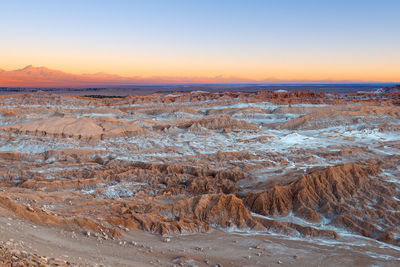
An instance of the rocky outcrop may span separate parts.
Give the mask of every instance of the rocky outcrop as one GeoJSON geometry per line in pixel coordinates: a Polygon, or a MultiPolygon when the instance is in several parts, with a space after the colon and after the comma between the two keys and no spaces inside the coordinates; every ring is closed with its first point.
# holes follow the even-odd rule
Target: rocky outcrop
{"type": "Polygon", "coordinates": [[[16,245],[16,243],[9,241],[6,242],[6,244],[0,243],[0,266],[28,266],[32,267],[36,266],[47,267],[65,267],[73,265],[71,262],[57,258],[48,258],[45,256],[40,256],[35,253],[29,253],[23,250],[19,250],[12,247],[16,245]]]}
{"type": "Polygon", "coordinates": [[[296,216],[313,223],[319,223],[323,220],[328,220],[330,224],[373,238],[379,238],[383,235],[387,235],[386,230],[399,225],[400,217],[396,211],[400,209],[400,203],[393,198],[396,194],[396,190],[389,183],[372,177],[380,171],[377,165],[372,163],[368,164],[349,163],[342,165],[334,166],[314,171],[286,184],[276,184],[259,193],[249,192],[245,198],[245,203],[253,212],[268,216],[287,216],[292,213],[296,216]]]}
{"type": "Polygon", "coordinates": [[[181,121],[176,121],[176,123],[167,125],[160,125],[153,127],[156,130],[162,130],[167,129],[171,127],[175,127],[183,129],[199,128],[202,127],[212,130],[221,130],[225,129],[238,130],[258,130],[259,128],[257,125],[240,120],[233,119],[228,115],[216,115],[214,116],[208,116],[200,119],[181,121]]]}
{"type": "Polygon", "coordinates": [[[15,215],[32,222],[38,224],[50,226],[55,226],[71,230],[82,229],[86,229],[99,232],[105,232],[111,236],[118,237],[122,234],[117,230],[113,228],[109,228],[91,219],[82,216],[78,216],[71,218],[62,217],[55,214],[50,214],[45,210],[32,207],[29,205],[24,205],[17,202],[8,197],[4,197],[0,196],[0,207],[1,207],[14,213],[15,215]]]}
{"type": "Polygon", "coordinates": [[[92,139],[96,140],[109,137],[128,136],[146,133],[146,130],[132,123],[125,121],[121,121],[114,118],[106,117],[89,118],[89,117],[76,118],[72,117],[65,117],[61,118],[57,117],[51,117],[51,118],[29,122],[11,125],[1,126],[0,130],[5,131],[33,135],[48,135],[56,137],[68,137],[87,140],[92,139]]]}
{"type": "Polygon", "coordinates": [[[216,227],[233,230],[248,230],[264,232],[269,231],[298,236],[314,236],[330,238],[336,238],[337,234],[333,231],[327,230],[320,230],[310,227],[306,227],[293,223],[283,223],[259,217],[254,217],[244,205],[241,199],[232,194],[205,194],[186,199],[174,200],[172,198],[168,200],[154,199],[148,202],[144,205],[133,205],[125,204],[120,206],[114,205],[112,208],[112,214],[108,217],[107,221],[112,224],[126,227],[142,229],[147,231],[164,235],[170,235],[186,233],[193,233],[209,231],[212,227],[216,227]],[[159,201],[168,203],[158,203],[159,201]]]}

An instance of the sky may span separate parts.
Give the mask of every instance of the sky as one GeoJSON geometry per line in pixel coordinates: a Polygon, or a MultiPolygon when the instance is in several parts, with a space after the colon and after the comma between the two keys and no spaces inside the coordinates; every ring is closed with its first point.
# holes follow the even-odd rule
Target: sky
{"type": "Polygon", "coordinates": [[[101,72],[130,77],[135,76],[212,77],[219,76],[258,80],[329,80],[400,82],[400,1],[396,0],[234,0],[108,0],[34,0],[0,0],[0,68],[7,70],[22,68],[27,65],[42,66],[75,74],[101,72]]]}

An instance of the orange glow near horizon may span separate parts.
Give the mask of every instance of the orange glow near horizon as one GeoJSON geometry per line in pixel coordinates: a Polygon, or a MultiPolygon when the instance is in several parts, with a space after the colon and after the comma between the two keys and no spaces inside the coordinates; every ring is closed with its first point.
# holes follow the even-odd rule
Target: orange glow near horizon
{"type": "MultiPolygon", "coordinates": [[[[183,68],[178,65],[174,65],[163,68],[161,64],[157,69],[144,63],[139,67],[124,67],[123,63],[120,66],[112,67],[105,65],[95,64],[91,65],[86,62],[79,64],[62,64],[62,62],[55,63],[31,64],[27,63],[21,64],[11,64],[0,66],[0,68],[7,71],[21,69],[28,65],[33,65],[36,67],[43,67],[76,75],[101,73],[126,77],[137,77],[148,78],[152,77],[193,78],[211,78],[221,76],[225,78],[233,78],[241,80],[264,81],[262,80],[293,81],[344,81],[367,82],[400,82],[400,78],[399,73],[396,69],[397,66],[377,66],[373,68],[369,66],[348,67],[344,66],[337,68],[333,67],[307,66],[258,66],[253,69],[254,65],[247,67],[240,64],[241,68],[237,68],[230,66],[215,68],[204,66],[192,66],[186,65],[183,68]]],[[[217,65],[210,63],[210,67],[217,65]]]]}
{"type": "Polygon", "coordinates": [[[120,53],[103,51],[81,47],[81,53],[66,53],[61,49],[47,49],[43,52],[40,47],[24,53],[22,47],[13,48],[9,47],[6,54],[0,51],[1,57],[0,68],[8,71],[22,68],[28,65],[41,66],[73,74],[91,74],[99,72],[127,77],[152,77],[156,76],[167,77],[202,77],[206,78],[219,76],[241,78],[239,79],[259,81],[266,80],[276,80],[289,81],[293,80],[312,81],[327,81],[396,82],[400,82],[400,69],[397,64],[400,60],[393,60],[390,55],[376,54],[371,53],[367,59],[359,55],[344,55],[338,56],[321,54],[316,57],[309,57],[293,54],[288,54],[284,56],[266,53],[262,54],[255,54],[248,52],[246,56],[236,56],[232,58],[230,50],[220,54],[209,55],[184,53],[174,50],[168,51],[168,57],[161,53],[157,54],[135,54],[129,51],[121,51],[120,53]]]}

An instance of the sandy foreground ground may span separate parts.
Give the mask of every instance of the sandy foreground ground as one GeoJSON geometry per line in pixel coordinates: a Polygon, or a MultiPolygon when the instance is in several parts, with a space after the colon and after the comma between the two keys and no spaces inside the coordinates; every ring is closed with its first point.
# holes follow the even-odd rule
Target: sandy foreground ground
{"type": "Polygon", "coordinates": [[[69,232],[33,224],[15,217],[1,209],[0,226],[0,244],[19,251],[24,251],[51,259],[53,258],[55,263],[76,266],[295,266],[398,266],[400,261],[397,257],[399,252],[390,248],[382,249],[374,249],[374,244],[364,247],[350,247],[346,246],[338,247],[314,240],[305,241],[297,240],[289,240],[274,235],[234,234],[218,230],[213,230],[209,233],[177,236],[168,239],[137,230],[126,232],[122,238],[114,240],[99,240],[84,233],[69,232]],[[388,259],[374,257],[373,252],[381,253],[385,251],[388,259]]]}

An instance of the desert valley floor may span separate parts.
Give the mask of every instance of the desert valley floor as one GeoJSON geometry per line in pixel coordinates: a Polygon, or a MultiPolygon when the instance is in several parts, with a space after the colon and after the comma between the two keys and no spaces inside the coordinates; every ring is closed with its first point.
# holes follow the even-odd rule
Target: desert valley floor
{"type": "Polygon", "coordinates": [[[86,97],[59,95],[42,92],[0,96],[0,264],[18,262],[24,265],[143,266],[400,266],[400,93],[358,93],[343,95],[326,93],[271,91],[239,93],[213,93],[194,91],[190,92],[100,99],[86,97]]]}

